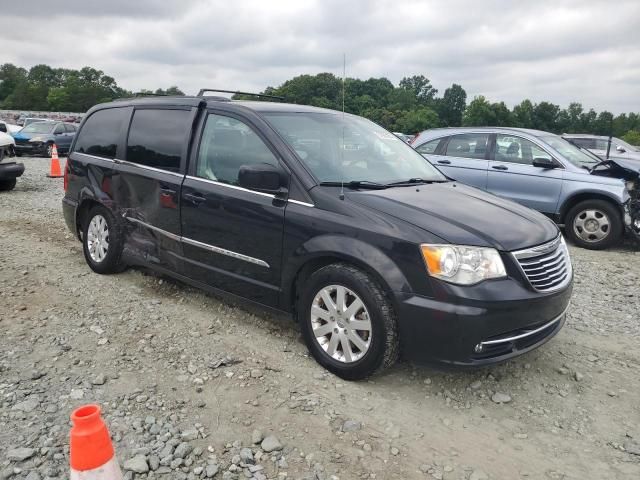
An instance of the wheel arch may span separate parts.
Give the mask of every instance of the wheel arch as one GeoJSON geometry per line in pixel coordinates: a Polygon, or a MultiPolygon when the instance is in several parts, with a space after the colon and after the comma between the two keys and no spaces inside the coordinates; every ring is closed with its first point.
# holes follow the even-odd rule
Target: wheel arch
{"type": "Polygon", "coordinates": [[[296,255],[293,261],[286,262],[283,272],[283,291],[282,308],[295,314],[296,305],[305,282],[313,273],[328,265],[336,263],[345,263],[353,266],[371,275],[379,284],[387,294],[396,308],[394,291],[410,291],[409,282],[399,268],[382,250],[360,240],[341,236],[328,235],[315,238],[307,242],[298,250],[306,253],[296,255]]]}
{"type": "Polygon", "coordinates": [[[592,200],[599,200],[606,201],[620,213],[621,218],[623,214],[622,207],[616,197],[607,193],[599,192],[582,191],[574,194],[563,202],[560,210],[559,221],[562,225],[566,223],[566,215],[574,206],[583,201],[592,200]]]}

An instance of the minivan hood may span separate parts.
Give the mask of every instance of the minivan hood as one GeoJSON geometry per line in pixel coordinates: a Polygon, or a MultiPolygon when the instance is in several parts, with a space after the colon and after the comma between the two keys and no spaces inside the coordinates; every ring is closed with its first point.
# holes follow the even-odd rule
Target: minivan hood
{"type": "Polygon", "coordinates": [[[354,202],[398,218],[425,230],[452,244],[492,247],[504,251],[511,251],[538,245],[552,240],[558,236],[559,230],[551,220],[537,212],[513,202],[455,182],[446,182],[407,187],[398,187],[381,190],[363,190],[346,192],[346,197],[354,202]]]}

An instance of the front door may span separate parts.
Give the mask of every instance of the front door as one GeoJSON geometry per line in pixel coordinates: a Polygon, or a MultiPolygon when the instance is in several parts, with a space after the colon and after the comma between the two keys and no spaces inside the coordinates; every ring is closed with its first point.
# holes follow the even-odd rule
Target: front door
{"type": "Polygon", "coordinates": [[[185,275],[201,282],[270,306],[277,306],[279,300],[285,201],[273,195],[245,189],[238,185],[238,174],[241,166],[267,163],[282,168],[275,152],[246,120],[228,114],[209,112],[203,119],[198,150],[192,153],[189,174],[183,183],[181,201],[182,238],[185,260],[185,275]]]}
{"type": "Polygon", "coordinates": [[[532,164],[534,158],[543,158],[553,160],[552,156],[540,147],[527,139],[508,134],[496,134],[495,158],[489,164],[487,190],[492,193],[517,202],[546,214],[555,214],[557,209],[562,186],[563,168],[554,169],[535,167],[532,164]]]}

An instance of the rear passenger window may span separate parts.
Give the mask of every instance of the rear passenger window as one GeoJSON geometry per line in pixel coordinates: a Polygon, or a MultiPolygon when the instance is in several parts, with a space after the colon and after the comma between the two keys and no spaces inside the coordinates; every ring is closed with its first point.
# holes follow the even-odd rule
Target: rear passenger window
{"type": "Polygon", "coordinates": [[[440,138],[424,143],[416,148],[416,151],[421,154],[434,154],[438,146],[442,139],[440,138]]]}
{"type": "Polygon", "coordinates": [[[141,165],[175,172],[179,172],[182,151],[187,139],[187,133],[190,129],[190,123],[191,111],[184,110],[140,109],[134,112],[127,143],[126,160],[141,165]]]}
{"type": "Polygon", "coordinates": [[[125,108],[111,108],[94,112],[85,122],[77,138],[74,150],[75,152],[88,154],[113,160],[116,156],[117,147],[123,127],[128,120],[128,110],[125,108]]]}
{"type": "Polygon", "coordinates": [[[465,134],[461,135],[451,136],[446,148],[446,155],[449,156],[467,158],[484,159],[486,152],[489,134],[465,134]]]}
{"type": "Polygon", "coordinates": [[[76,127],[73,125],[69,124],[65,124],[65,128],[68,133],[75,133],[76,131],[76,127]]]}
{"type": "Polygon", "coordinates": [[[237,185],[240,167],[244,165],[254,165],[264,163],[279,166],[276,158],[267,146],[255,132],[243,122],[233,118],[214,114],[210,114],[207,119],[198,154],[197,176],[203,178],[229,184],[237,185]]]}

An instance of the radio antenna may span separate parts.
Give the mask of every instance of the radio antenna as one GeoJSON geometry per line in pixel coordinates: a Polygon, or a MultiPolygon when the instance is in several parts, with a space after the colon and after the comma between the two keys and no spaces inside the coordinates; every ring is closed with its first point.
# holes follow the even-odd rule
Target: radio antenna
{"type": "Polygon", "coordinates": [[[344,200],[345,197],[344,192],[344,171],[343,173],[342,168],[344,165],[344,160],[345,138],[345,88],[346,66],[346,53],[343,53],[343,65],[342,88],[342,141],[340,157],[341,163],[341,182],[340,200],[344,200]]]}

